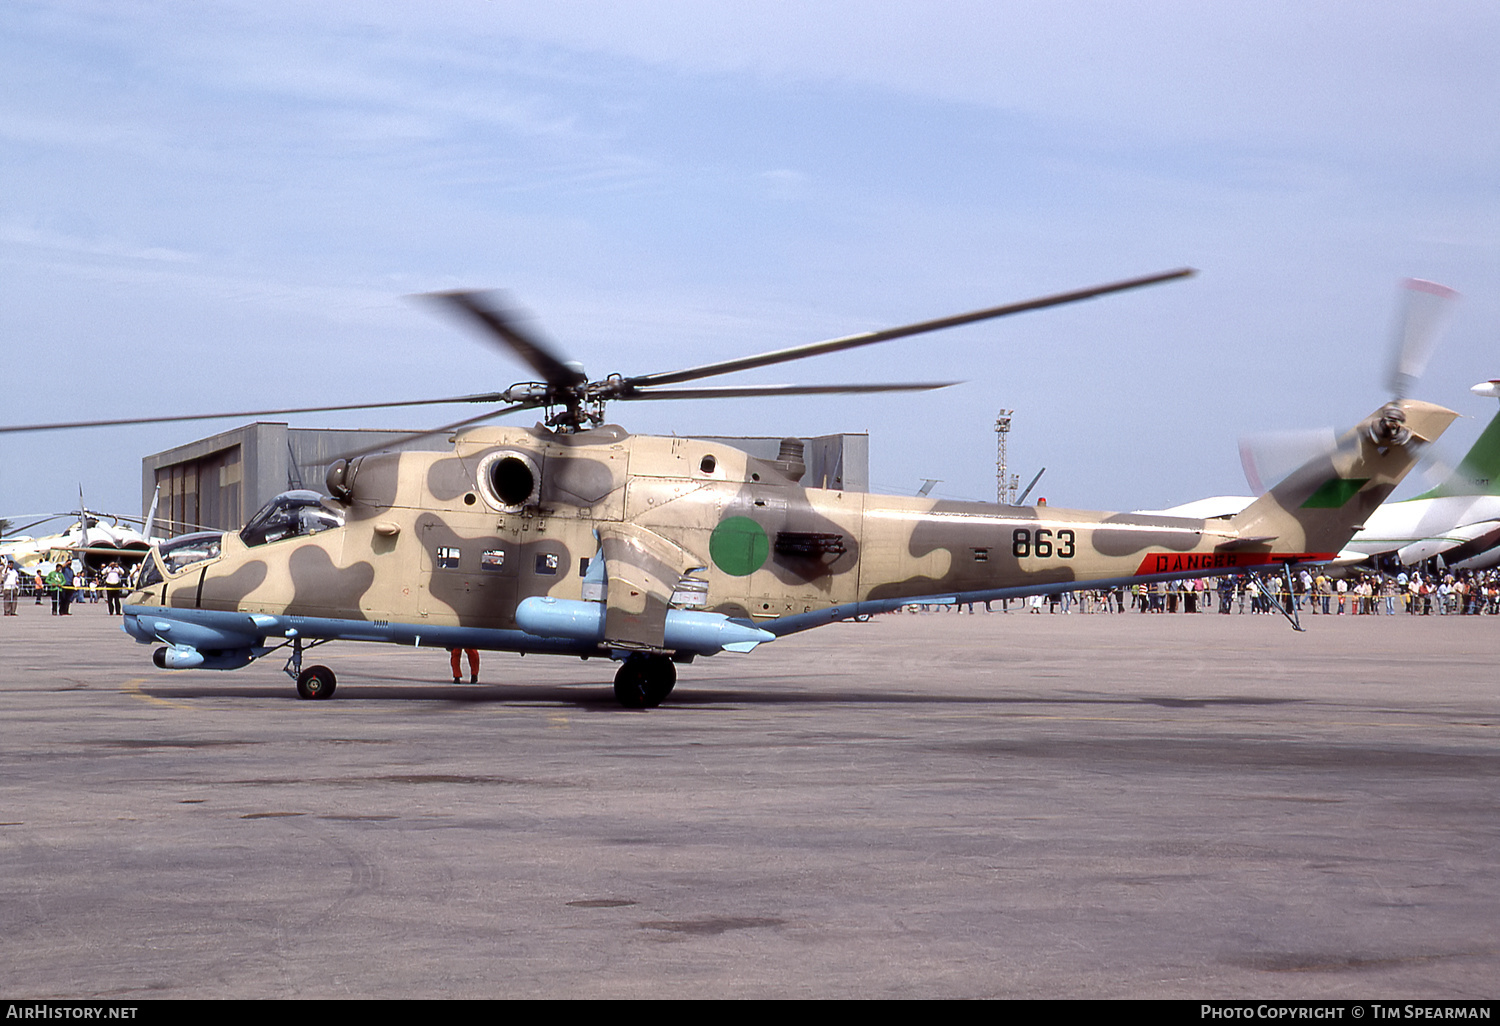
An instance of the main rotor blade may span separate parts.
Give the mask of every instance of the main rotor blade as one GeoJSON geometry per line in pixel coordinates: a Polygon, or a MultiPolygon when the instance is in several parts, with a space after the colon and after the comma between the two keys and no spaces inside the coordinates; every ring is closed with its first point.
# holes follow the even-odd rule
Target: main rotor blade
{"type": "Polygon", "coordinates": [[[485,300],[494,293],[457,290],[459,291],[424,293],[422,297],[442,303],[468,317],[501,342],[524,361],[548,383],[556,387],[573,388],[587,382],[586,376],[576,368],[567,365],[545,345],[523,331],[513,313],[500,310],[485,300]]]}
{"type": "Polygon", "coordinates": [[[826,385],[777,385],[709,386],[686,389],[643,389],[614,397],[623,401],[642,400],[708,399],[743,397],[765,397],[803,395],[878,393],[934,390],[952,386],[963,382],[928,382],[922,383],[834,384],[826,385]]]}
{"type": "Polygon", "coordinates": [[[701,366],[689,369],[625,378],[625,385],[637,387],[671,384],[779,363],[978,322],[1022,312],[1056,306],[1190,276],[1197,272],[1189,267],[1172,271],[1029,300],[963,314],[829,340],[701,366]]]}
{"type": "Polygon", "coordinates": [[[111,426],[124,426],[220,419],[234,419],[319,412],[351,411],[429,405],[500,402],[504,397],[498,393],[483,393],[474,395],[420,400],[336,405],[215,413],[108,419],[89,421],[0,426],[0,434],[44,431],[111,426]]]}
{"type": "Polygon", "coordinates": [[[500,409],[488,411],[482,414],[429,430],[411,433],[361,449],[339,453],[330,457],[328,462],[333,463],[340,459],[349,460],[433,436],[445,434],[514,412],[538,408],[546,404],[539,402],[524,402],[500,409]]]}

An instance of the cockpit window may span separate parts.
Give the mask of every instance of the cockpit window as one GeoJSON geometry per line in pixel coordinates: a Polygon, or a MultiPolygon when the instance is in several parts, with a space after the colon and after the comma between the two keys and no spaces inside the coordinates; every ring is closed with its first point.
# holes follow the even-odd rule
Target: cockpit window
{"type": "Polygon", "coordinates": [[[297,490],[282,493],[274,498],[253,517],[240,532],[240,538],[248,548],[288,538],[306,536],[343,526],[343,514],[331,505],[325,497],[312,490],[297,490]]]}
{"type": "MultiPolygon", "coordinates": [[[[177,537],[162,543],[157,551],[168,574],[174,574],[191,565],[220,557],[222,534],[215,532],[198,532],[177,537]]],[[[136,586],[142,588],[148,587],[160,581],[161,575],[154,561],[148,558],[142,562],[136,586]]]]}

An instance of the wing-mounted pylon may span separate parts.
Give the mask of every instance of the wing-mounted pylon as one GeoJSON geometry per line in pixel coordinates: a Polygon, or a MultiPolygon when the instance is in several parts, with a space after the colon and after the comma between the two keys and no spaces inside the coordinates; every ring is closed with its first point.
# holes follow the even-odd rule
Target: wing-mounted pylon
{"type": "Polygon", "coordinates": [[[531,596],[517,604],[516,623],[526,632],[542,637],[590,641],[613,653],[670,654],[675,658],[726,651],[745,653],[776,636],[748,622],[701,609],[707,599],[707,583],[698,575],[705,563],[676,544],[648,530],[626,523],[603,526],[598,529],[599,553],[582,581],[582,601],[546,596],[531,596]]]}

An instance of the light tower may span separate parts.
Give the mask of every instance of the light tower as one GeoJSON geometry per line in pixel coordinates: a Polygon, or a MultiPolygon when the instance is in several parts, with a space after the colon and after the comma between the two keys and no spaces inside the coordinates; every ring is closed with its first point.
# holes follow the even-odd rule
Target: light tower
{"type": "Polygon", "coordinates": [[[999,413],[994,427],[997,437],[996,477],[997,487],[997,502],[1004,504],[1013,504],[1019,483],[1018,476],[1009,474],[1007,460],[1007,440],[1014,410],[1002,409],[999,413]]]}

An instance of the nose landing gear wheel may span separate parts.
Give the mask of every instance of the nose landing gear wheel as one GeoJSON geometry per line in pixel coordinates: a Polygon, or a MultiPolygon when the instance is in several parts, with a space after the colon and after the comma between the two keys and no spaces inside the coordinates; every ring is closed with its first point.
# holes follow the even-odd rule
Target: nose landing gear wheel
{"type": "Polygon", "coordinates": [[[336,677],[332,670],[324,666],[312,666],[302,671],[297,679],[297,688],[299,696],[304,699],[327,699],[333,695],[336,685],[336,677]]]}
{"type": "Polygon", "coordinates": [[[630,656],[622,663],[615,677],[614,688],[616,697],[620,704],[627,708],[655,708],[672,692],[676,679],[676,670],[670,659],[664,656],[630,656]]]}

